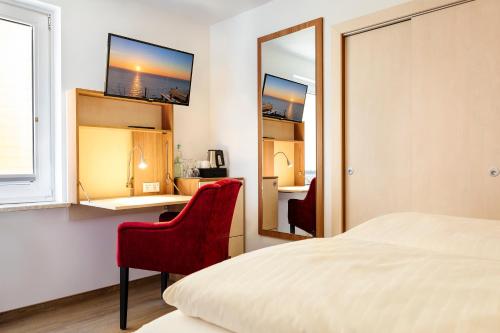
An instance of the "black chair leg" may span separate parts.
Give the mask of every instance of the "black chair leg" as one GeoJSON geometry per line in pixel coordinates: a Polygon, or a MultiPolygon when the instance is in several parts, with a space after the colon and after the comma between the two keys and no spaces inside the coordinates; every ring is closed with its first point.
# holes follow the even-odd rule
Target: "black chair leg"
{"type": "Polygon", "coordinates": [[[163,294],[166,289],[168,284],[169,274],[170,273],[165,272],[161,272],[161,297],[163,297],[163,294]]]}
{"type": "Polygon", "coordinates": [[[294,225],[290,225],[290,233],[295,234],[295,226],[294,225]]]}
{"type": "Polygon", "coordinates": [[[128,293],[129,271],[129,267],[120,267],[120,329],[125,330],[127,326],[127,317],[128,297],[128,293]]]}

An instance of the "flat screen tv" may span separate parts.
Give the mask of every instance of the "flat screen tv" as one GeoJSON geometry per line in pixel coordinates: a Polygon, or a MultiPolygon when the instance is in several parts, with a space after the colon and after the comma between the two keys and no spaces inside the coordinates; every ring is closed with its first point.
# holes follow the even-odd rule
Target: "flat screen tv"
{"type": "Polygon", "coordinates": [[[262,113],[264,117],[269,117],[294,121],[297,122],[302,122],[304,108],[307,91],[307,85],[292,81],[269,74],[265,74],[262,96],[262,113]]]}
{"type": "Polygon", "coordinates": [[[110,96],[129,98],[183,105],[189,105],[194,54],[189,53],[125,37],[113,34],[108,34],[108,48],[107,71],[105,87],[105,95],[110,96]]]}

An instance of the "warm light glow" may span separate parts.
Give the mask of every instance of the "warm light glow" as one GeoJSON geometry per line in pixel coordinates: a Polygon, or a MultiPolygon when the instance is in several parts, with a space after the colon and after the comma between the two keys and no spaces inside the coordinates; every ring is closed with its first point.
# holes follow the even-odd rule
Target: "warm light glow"
{"type": "Polygon", "coordinates": [[[141,158],[141,160],[139,164],[138,163],[138,168],[141,169],[146,169],[148,166],[144,159],[141,158]]]}
{"type": "Polygon", "coordinates": [[[135,69],[138,73],[139,72],[141,71],[141,66],[137,65],[136,64],[135,69]]]}

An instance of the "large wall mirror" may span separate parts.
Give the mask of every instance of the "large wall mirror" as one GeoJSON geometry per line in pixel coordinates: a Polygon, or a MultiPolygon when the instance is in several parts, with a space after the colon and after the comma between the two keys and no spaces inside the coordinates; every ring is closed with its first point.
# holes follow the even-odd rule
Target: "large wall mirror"
{"type": "Polygon", "coordinates": [[[258,38],[258,62],[259,174],[259,234],[279,238],[293,240],[323,236],[323,52],[323,19],[321,18],[258,38]]]}

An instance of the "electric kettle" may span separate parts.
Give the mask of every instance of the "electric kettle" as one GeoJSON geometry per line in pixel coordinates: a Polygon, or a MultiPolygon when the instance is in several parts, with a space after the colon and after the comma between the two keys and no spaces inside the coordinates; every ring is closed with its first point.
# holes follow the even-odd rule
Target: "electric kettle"
{"type": "Polygon", "coordinates": [[[224,166],[225,164],[224,160],[223,151],[221,150],[208,150],[208,160],[210,164],[210,168],[219,168],[224,166]]]}

